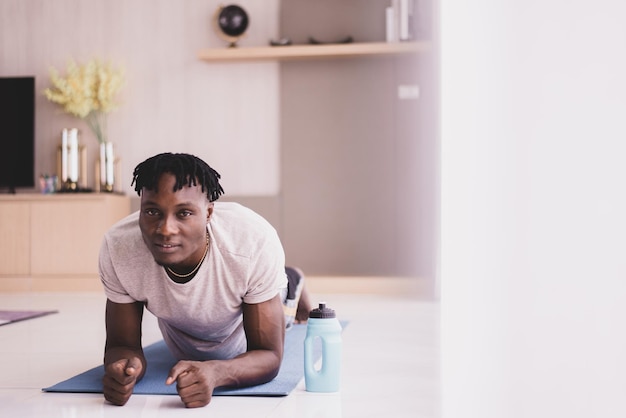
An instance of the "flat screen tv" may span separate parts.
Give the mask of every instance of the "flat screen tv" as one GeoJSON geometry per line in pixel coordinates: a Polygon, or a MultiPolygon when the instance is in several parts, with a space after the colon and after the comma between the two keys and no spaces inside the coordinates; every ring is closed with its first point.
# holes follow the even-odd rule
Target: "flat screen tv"
{"type": "Polygon", "coordinates": [[[35,77],[6,77],[0,76],[0,191],[14,193],[17,188],[33,188],[35,184],[35,158],[34,154],[35,138],[35,77]]]}

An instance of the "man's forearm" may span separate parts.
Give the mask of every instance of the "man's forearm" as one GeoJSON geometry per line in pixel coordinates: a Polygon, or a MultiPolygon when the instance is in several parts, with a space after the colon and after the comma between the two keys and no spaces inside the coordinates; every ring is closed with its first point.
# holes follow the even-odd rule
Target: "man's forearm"
{"type": "Polygon", "coordinates": [[[175,381],[188,383],[192,380],[205,381],[210,391],[217,387],[245,387],[265,383],[271,380],[278,374],[281,360],[280,355],[270,350],[252,350],[232,359],[226,360],[186,361],[179,361],[171,370],[167,381],[168,385],[175,381]],[[197,377],[190,377],[196,373],[197,377]]]}
{"type": "Polygon", "coordinates": [[[268,350],[251,350],[232,359],[221,362],[219,375],[224,376],[224,382],[217,386],[227,386],[242,387],[255,385],[265,383],[275,378],[279,371],[282,358],[281,354],[268,350]]]}

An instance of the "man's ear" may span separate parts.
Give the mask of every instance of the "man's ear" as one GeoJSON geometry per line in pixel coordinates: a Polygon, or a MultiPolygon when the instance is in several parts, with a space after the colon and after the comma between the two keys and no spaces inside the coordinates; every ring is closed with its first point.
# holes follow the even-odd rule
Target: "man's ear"
{"type": "Polygon", "coordinates": [[[207,223],[208,223],[213,212],[214,207],[214,203],[212,202],[210,202],[207,208],[207,223]]]}

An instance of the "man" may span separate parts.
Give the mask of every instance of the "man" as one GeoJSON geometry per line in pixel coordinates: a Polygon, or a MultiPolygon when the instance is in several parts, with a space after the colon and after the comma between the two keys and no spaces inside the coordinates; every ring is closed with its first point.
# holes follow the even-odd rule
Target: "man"
{"type": "Polygon", "coordinates": [[[259,215],[235,203],[214,203],[224,191],[219,183],[220,175],[203,161],[193,155],[165,153],[154,156],[139,164],[134,170],[133,183],[141,199],[140,210],[117,223],[105,234],[99,258],[99,268],[107,299],[103,390],[105,399],[116,405],[124,405],[131,396],[134,386],[143,376],[147,366],[141,343],[141,326],[144,307],[155,315],[167,346],[179,360],[170,371],[165,384],[176,383],[178,393],[186,407],[200,407],[209,404],[214,389],[221,386],[242,387],[268,382],[277,375],[282,359],[285,328],[294,322],[306,320],[310,306],[303,288],[303,277],[299,270],[285,267],[283,250],[275,230],[259,215]]]}

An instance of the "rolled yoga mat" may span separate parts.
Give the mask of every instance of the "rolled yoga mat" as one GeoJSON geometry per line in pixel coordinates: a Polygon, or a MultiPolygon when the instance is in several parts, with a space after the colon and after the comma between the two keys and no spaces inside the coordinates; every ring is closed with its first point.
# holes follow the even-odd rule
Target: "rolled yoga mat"
{"type": "Polygon", "coordinates": [[[59,312],[57,310],[41,311],[16,311],[0,310],[0,326],[25,320],[39,317],[59,312]]]}

